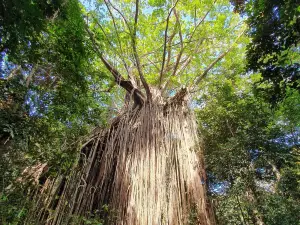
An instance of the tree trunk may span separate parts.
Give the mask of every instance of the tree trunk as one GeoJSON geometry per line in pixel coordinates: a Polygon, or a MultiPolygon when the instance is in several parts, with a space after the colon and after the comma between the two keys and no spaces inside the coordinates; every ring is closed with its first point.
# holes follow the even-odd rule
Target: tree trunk
{"type": "Polygon", "coordinates": [[[263,216],[258,209],[258,201],[257,197],[255,193],[255,187],[249,187],[247,193],[246,191],[246,196],[249,202],[252,203],[252,207],[250,211],[250,217],[254,225],[265,225],[264,221],[263,220],[263,216]]]}
{"type": "Polygon", "coordinates": [[[176,101],[165,103],[161,97],[154,98],[152,102],[146,102],[143,106],[132,108],[127,107],[124,113],[115,119],[110,128],[99,132],[82,148],[80,160],[70,177],[61,188],[58,202],[54,204],[49,204],[55,197],[44,199],[44,205],[53,205],[47,209],[49,216],[41,218],[49,224],[75,224],[78,215],[88,219],[99,217],[104,220],[104,224],[146,225],[159,224],[201,224],[206,225],[215,224],[213,214],[206,195],[204,162],[197,135],[197,128],[194,115],[188,107],[186,101],[180,100],[177,95],[176,101]]]}

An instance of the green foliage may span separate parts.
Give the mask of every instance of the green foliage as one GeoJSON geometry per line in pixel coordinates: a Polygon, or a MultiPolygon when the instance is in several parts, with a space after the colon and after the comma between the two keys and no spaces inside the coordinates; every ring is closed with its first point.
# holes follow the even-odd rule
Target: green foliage
{"type": "Polygon", "coordinates": [[[103,225],[103,221],[100,219],[88,219],[84,217],[80,216],[73,216],[72,221],[72,223],[76,225],[77,224],[93,225],[103,225]]]}
{"type": "Polygon", "coordinates": [[[65,139],[73,143],[80,136],[86,134],[90,127],[102,123],[100,116],[103,111],[101,104],[103,99],[101,95],[95,96],[95,93],[89,91],[90,87],[96,82],[100,83],[99,78],[92,75],[91,64],[88,57],[92,55],[84,31],[84,24],[80,7],[77,1],[72,0],[65,4],[61,5],[60,10],[55,19],[49,20],[45,26],[45,30],[39,34],[25,34],[29,37],[33,35],[38,42],[38,46],[30,47],[30,51],[36,51],[35,58],[26,57],[27,64],[22,60],[15,58],[13,53],[7,55],[10,57],[4,61],[8,69],[3,80],[1,80],[2,89],[1,90],[1,102],[3,106],[1,108],[1,139],[3,139],[3,144],[7,140],[13,139],[14,144],[20,145],[21,152],[31,152],[29,159],[33,156],[35,160],[45,161],[50,159],[52,154],[56,155],[65,155],[54,151],[53,146],[61,146],[65,139]],[[21,64],[21,69],[14,71],[10,69],[11,65],[9,58],[21,64]]]}
{"type": "Polygon", "coordinates": [[[201,97],[200,101],[204,103],[204,107],[197,113],[199,121],[200,131],[204,138],[205,149],[208,149],[207,154],[207,158],[210,171],[220,180],[229,179],[237,177],[246,177],[249,173],[248,169],[251,156],[249,150],[263,149],[263,143],[268,139],[264,136],[268,135],[267,125],[271,117],[271,112],[267,105],[252,95],[251,92],[241,90],[244,86],[239,86],[231,81],[226,79],[221,82],[221,78],[217,81],[210,81],[210,90],[201,97]],[[218,163],[214,162],[218,157],[218,163]]]}
{"type": "Polygon", "coordinates": [[[71,217],[72,224],[82,224],[82,223],[86,225],[101,225],[113,222],[116,216],[115,214],[116,214],[114,210],[109,207],[109,205],[106,205],[106,204],[101,207],[101,210],[97,210],[92,212],[87,212],[87,214],[89,214],[88,218],[83,216],[79,216],[73,215],[71,217]],[[103,219],[104,217],[105,219],[105,220],[103,219]]]}
{"type": "MultiPolygon", "coordinates": [[[[183,86],[191,86],[196,78],[218,57],[219,53],[223,53],[233,45],[232,52],[228,55],[228,59],[233,58],[229,61],[223,60],[218,63],[219,68],[226,67],[226,63],[232,62],[237,58],[237,54],[242,54],[242,47],[247,40],[247,38],[243,36],[235,42],[236,37],[245,29],[242,19],[237,15],[232,13],[232,10],[228,1],[204,1],[200,2],[196,0],[186,1],[178,1],[176,8],[180,23],[180,28],[173,11],[170,16],[168,24],[166,50],[164,54],[164,38],[166,30],[168,13],[173,6],[173,2],[161,0],[153,0],[149,1],[141,1],[137,27],[138,37],[136,45],[138,55],[140,56],[140,63],[143,67],[144,75],[147,81],[151,86],[158,87],[160,82],[160,74],[163,58],[165,55],[165,70],[162,75],[162,83],[168,83],[166,90],[166,94],[183,86]],[[175,71],[175,73],[182,69],[181,73],[172,76],[176,59],[182,50],[180,64],[175,71]],[[180,29],[182,33],[182,42],[183,51],[181,48],[179,30],[180,29]],[[192,60],[185,67],[183,62],[189,58],[192,60]],[[197,29],[194,23],[199,23],[197,29]],[[172,35],[173,39],[169,39],[172,35]]],[[[126,63],[131,70],[131,76],[138,77],[138,72],[135,65],[132,62],[133,51],[130,30],[133,31],[133,16],[135,12],[135,1],[125,1],[112,3],[114,7],[121,10],[122,15],[126,18],[128,23],[125,25],[121,15],[109,5],[113,18],[108,10],[104,1],[91,1],[96,4],[95,10],[87,13],[86,17],[90,19],[89,27],[94,36],[97,45],[107,58],[113,59],[114,65],[122,75],[126,76],[128,73],[124,65],[126,63]]]]}
{"type": "Polygon", "coordinates": [[[299,80],[300,76],[299,67],[299,52],[300,30],[300,21],[299,2],[296,0],[277,0],[271,1],[255,0],[251,0],[247,5],[246,11],[248,16],[248,23],[250,28],[248,33],[252,39],[251,43],[248,45],[247,56],[248,62],[247,66],[249,70],[261,72],[263,78],[262,82],[268,83],[272,84],[266,91],[269,95],[270,100],[274,102],[280,100],[285,94],[285,90],[287,86],[294,88],[299,90],[299,80]]]}
{"type": "Polygon", "coordinates": [[[265,223],[269,225],[276,225],[280,224],[285,225],[298,225],[300,220],[299,213],[300,207],[299,202],[295,201],[295,200],[278,195],[274,194],[267,194],[264,198],[264,203],[262,207],[262,211],[264,215],[265,219],[265,223]]]}
{"type": "Polygon", "coordinates": [[[8,194],[2,193],[0,193],[0,213],[1,211],[0,218],[1,224],[6,225],[15,225],[22,224],[28,212],[28,210],[32,205],[32,204],[28,198],[27,200],[24,196],[23,189],[19,188],[12,193],[8,194]]]}
{"type": "Polygon", "coordinates": [[[58,1],[36,0],[3,0],[1,2],[0,25],[0,34],[1,38],[0,43],[0,52],[7,51],[12,59],[16,57],[19,61],[23,58],[25,60],[34,57],[35,52],[29,50],[32,49],[38,48],[39,43],[38,39],[41,32],[45,30],[47,21],[53,19],[57,14],[63,1],[59,0],[58,1]]]}
{"type": "Polygon", "coordinates": [[[282,129],[293,134],[296,131],[292,129],[294,128],[298,128],[300,125],[300,93],[295,90],[288,88],[286,92],[286,96],[285,98],[278,107],[279,108],[276,113],[276,115],[279,121],[280,119],[282,124],[282,129]]]}
{"type": "Polygon", "coordinates": [[[300,175],[299,160],[293,163],[295,164],[288,166],[287,166],[281,171],[282,173],[282,177],[278,185],[278,188],[281,193],[286,197],[291,199],[300,200],[300,185],[299,181],[300,179],[300,175]]]}
{"type": "Polygon", "coordinates": [[[292,90],[288,90],[288,95],[282,103],[275,109],[264,99],[254,95],[251,87],[255,78],[246,76],[226,77],[219,76],[217,80],[212,78],[204,84],[204,89],[198,100],[200,107],[197,111],[198,123],[204,146],[208,178],[212,200],[214,202],[218,224],[252,224],[254,219],[253,212],[258,211],[266,224],[296,224],[299,219],[295,211],[299,209],[299,167],[298,136],[299,118],[298,114],[299,100],[299,92],[292,90]],[[293,204],[292,209],[287,206],[293,204]],[[278,215],[275,215],[278,209],[278,215]]]}
{"type": "MultiPolygon", "coordinates": [[[[41,162],[47,162],[49,169],[48,174],[55,177],[58,173],[68,174],[73,165],[78,153],[78,148],[85,139],[83,138],[96,126],[105,123],[104,104],[108,99],[102,93],[93,91],[107,86],[101,81],[104,76],[102,72],[95,73],[93,62],[90,57],[94,56],[84,30],[84,22],[80,4],[75,0],[56,1],[54,5],[48,1],[41,2],[29,1],[5,1],[1,3],[5,6],[4,10],[11,10],[12,14],[5,24],[1,26],[1,51],[5,50],[1,57],[0,102],[0,180],[0,192],[3,199],[1,213],[0,223],[21,224],[24,215],[29,207],[25,191],[27,187],[22,186],[18,189],[6,189],[10,184],[21,176],[22,170],[26,167],[41,162]],[[18,15],[23,20],[19,20],[18,15]]],[[[5,11],[4,17],[5,21],[9,11],[5,11]]]]}

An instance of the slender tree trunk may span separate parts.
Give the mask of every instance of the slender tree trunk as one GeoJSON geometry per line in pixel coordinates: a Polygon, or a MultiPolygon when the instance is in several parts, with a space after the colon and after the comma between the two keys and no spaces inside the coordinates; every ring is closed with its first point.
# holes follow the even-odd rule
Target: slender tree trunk
{"type": "MultiPolygon", "coordinates": [[[[212,210],[206,196],[204,161],[197,135],[197,128],[194,115],[187,106],[187,102],[181,100],[165,103],[161,97],[156,97],[153,102],[145,103],[142,107],[128,108],[111,124],[110,128],[99,132],[83,147],[79,162],[69,178],[61,188],[59,199],[54,208],[48,210],[48,217],[41,218],[49,224],[75,224],[74,216],[82,216],[86,218],[92,218],[96,213],[105,220],[105,224],[151,225],[156,224],[201,224],[206,225],[215,224],[212,210]]],[[[53,199],[48,197],[44,204],[48,205],[53,199]]]]}
{"type": "Polygon", "coordinates": [[[256,195],[255,192],[254,188],[250,187],[246,193],[247,198],[250,203],[252,203],[252,208],[250,212],[250,216],[252,221],[254,225],[265,225],[264,221],[263,220],[263,216],[258,209],[258,200],[256,195]]]}

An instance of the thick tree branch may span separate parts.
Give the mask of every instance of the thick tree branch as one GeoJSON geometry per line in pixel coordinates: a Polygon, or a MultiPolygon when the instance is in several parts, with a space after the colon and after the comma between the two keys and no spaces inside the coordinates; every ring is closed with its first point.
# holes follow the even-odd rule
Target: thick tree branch
{"type": "Polygon", "coordinates": [[[132,40],[134,56],[136,61],[136,64],[141,81],[146,91],[147,96],[147,100],[151,102],[152,100],[152,98],[149,86],[146,81],[143,75],[143,72],[140,64],[140,60],[137,51],[137,46],[136,48],[137,42],[136,44],[137,40],[136,35],[137,31],[137,27],[139,11],[139,0],[136,0],[136,6],[134,22],[134,27],[132,36],[132,40]]]}
{"type": "MultiPolygon", "coordinates": [[[[111,6],[122,18],[129,32],[130,38],[132,41],[132,36],[133,32],[129,23],[124,14],[116,7],[109,1],[111,0],[104,0],[104,1],[108,8],[108,6],[107,1],[111,6]]],[[[133,80],[134,79],[130,74],[129,72],[129,76],[130,80],[133,80]]],[[[127,47],[127,55],[129,55],[128,52],[129,47],[128,49],[127,47]]]]}
{"type": "Polygon", "coordinates": [[[140,105],[144,104],[144,97],[143,93],[134,87],[131,81],[125,80],[119,72],[104,58],[103,54],[99,49],[96,43],[92,33],[86,25],[86,30],[88,33],[93,44],[94,49],[98,55],[100,59],[104,65],[110,72],[113,76],[117,84],[122,87],[128,92],[134,96],[134,100],[136,104],[140,105]]]}
{"type": "Polygon", "coordinates": [[[139,90],[134,87],[131,81],[125,80],[117,70],[104,58],[102,54],[99,56],[101,60],[105,66],[111,73],[114,77],[115,78],[115,82],[119,84],[122,87],[128,92],[134,95],[134,100],[137,104],[142,105],[144,102],[144,95],[139,90]]]}
{"type": "MultiPolygon", "coordinates": [[[[169,38],[167,46],[167,54],[168,54],[166,66],[167,69],[166,70],[168,70],[170,64],[172,49],[172,42],[176,34],[176,31],[178,24],[179,21],[177,19],[176,22],[173,33],[171,35],[169,38]]],[[[174,8],[174,12],[175,14],[175,10],[174,8]]],[[[166,72],[165,70],[163,71],[166,72]]]]}
{"type": "Polygon", "coordinates": [[[239,38],[243,35],[245,31],[243,31],[236,39],[233,43],[226,51],[221,54],[206,68],[203,73],[196,78],[193,84],[195,86],[197,86],[207,75],[212,68],[222,59],[233,49],[234,45],[239,38]]]}
{"type": "MultiPolygon", "coordinates": [[[[185,70],[185,68],[189,65],[192,60],[190,59],[192,59],[190,55],[189,57],[188,57],[182,61],[182,65],[180,69],[178,71],[174,76],[177,76],[178,75],[185,70]]],[[[173,76],[169,76],[167,81],[165,83],[162,89],[162,93],[164,93],[168,86],[171,80],[171,77],[173,76]]]]}
{"type": "MultiPolygon", "coordinates": [[[[129,73],[128,67],[126,63],[124,58],[123,57],[124,54],[123,53],[120,41],[119,40],[120,48],[121,52],[120,53],[116,50],[117,51],[114,51],[118,56],[122,62],[127,72],[128,76],[130,76],[129,73]]],[[[106,40],[113,50],[114,48],[115,50],[115,47],[110,40],[110,39],[102,26],[97,19],[96,22],[98,26],[104,35],[106,40]]],[[[115,26],[115,28],[117,35],[118,36],[119,36],[118,32],[116,28],[115,26]]],[[[110,10],[108,6],[105,1],[106,6],[110,12],[110,10]]],[[[114,18],[112,14],[111,15],[113,22],[114,20],[114,18]]]]}
{"type": "Polygon", "coordinates": [[[11,70],[10,74],[7,76],[7,80],[9,80],[15,77],[19,71],[21,71],[22,68],[19,64],[18,66],[11,70]]]}
{"type": "Polygon", "coordinates": [[[201,19],[195,26],[194,29],[188,39],[189,40],[191,40],[193,37],[195,33],[198,28],[204,21],[212,9],[217,0],[214,0],[212,7],[211,7],[201,19]]]}
{"type": "Polygon", "coordinates": [[[175,9],[174,12],[174,13],[179,25],[179,30],[180,44],[180,48],[181,48],[176,60],[176,61],[172,75],[173,76],[174,76],[176,72],[184,50],[183,39],[182,35],[181,26],[178,14],[177,13],[175,9]]]}
{"type": "Polygon", "coordinates": [[[147,57],[147,59],[150,63],[152,65],[158,70],[156,71],[160,71],[160,68],[154,63],[161,63],[158,61],[159,62],[154,62],[147,57]]]}
{"type": "Polygon", "coordinates": [[[104,0],[104,2],[108,2],[112,7],[113,9],[119,13],[126,25],[129,31],[130,35],[132,35],[132,31],[128,21],[122,12],[111,3],[110,0],[104,0]]]}
{"type": "MultiPolygon", "coordinates": [[[[118,44],[120,49],[121,56],[120,57],[123,63],[129,77],[130,77],[128,66],[125,60],[122,55],[124,55],[124,53],[120,39],[119,33],[117,27],[115,20],[115,18],[107,2],[105,0],[104,2],[108,10],[113,22],[114,27],[117,37],[118,44]]],[[[97,19],[97,24],[101,27],[102,27],[98,21],[97,19]]],[[[103,28],[100,29],[104,32],[105,32],[103,28]]]]}
{"type": "Polygon", "coordinates": [[[34,65],[31,71],[26,79],[26,87],[28,88],[33,78],[38,67],[38,65],[34,65]]]}
{"type": "Polygon", "coordinates": [[[171,16],[173,10],[176,6],[179,0],[177,0],[170,10],[168,14],[167,19],[165,31],[164,38],[164,43],[163,56],[161,69],[160,74],[159,82],[159,86],[161,86],[163,74],[164,70],[166,54],[167,42],[168,31],[169,25],[170,16],[171,16]]]}
{"type": "MultiPolygon", "coordinates": [[[[197,29],[204,21],[212,9],[214,4],[215,4],[216,0],[215,0],[212,6],[201,19],[197,24],[196,21],[196,9],[195,12],[195,20],[194,22],[195,26],[192,32],[189,36],[187,41],[183,41],[182,33],[181,32],[181,27],[179,17],[176,11],[176,9],[174,9],[174,14],[179,24],[179,33],[180,41],[179,43],[181,47],[179,54],[178,53],[177,57],[173,72],[171,75],[163,85],[161,85],[162,92],[164,92],[165,89],[168,85],[172,76],[176,76],[182,71],[186,68],[191,61],[191,60],[190,56],[189,59],[185,65],[179,69],[179,72],[177,72],[180,64],[180,60],[183,54],[183,53],[187,46],[188,45],[184,46],[184,42],[189,43],[193,41],[192,39],[197,29]]],[[[195,54],[198,49],[199,45],[199,41],[195,49],[195,54]]],[[[199,39],[202,40],[203,42],[203,39],[199,39]]]]}
{"type": "Polygon", "coordinates": [[[133,31],[131,28],[128,21],[122,12],[116,7],[108,0],[105,0],[105,4],[109,3],[113,9],[119,13],[126,25],[129,31],[132,43],[133,53],[135,59],[135,63],[137,67],[140,78],[141,81],[146,91],[147,97],[148,100],[151,101],[151,94],[150,89],[143,75],[142,68],[141,70],[140,60],[137,52],[136,41],[137,24],[138,20],[139,6],[139,0],[136,0],[136,8],[134,20],[134,24],[133,31]]]}
{"type": "MultiPolygon", "coordinates": [[[[169,84],[170,81],[172,76],[179,76],[179,74],[183,72],[187,66],[191,63],[192,59],[192,58],[191,54],[190,56],[187,56],[183,61],[179,62],[176,69],[175,70],[176,64],[174,68],[174,73],[170,76],[168,78],[162,87],[162,92],[163,94],[165,90],[169,84]],[[179,69],[179,65],[182,64],[182,65],[179,69]]],[[[199,39],[201,40],[197,43],[194,54],[198,54],[200,51],[199,52],[199,47],[203,41],[205,39],[199,39]]],[[[182,55],[183,53],[184,47],[181,53],[182,55]]]]}

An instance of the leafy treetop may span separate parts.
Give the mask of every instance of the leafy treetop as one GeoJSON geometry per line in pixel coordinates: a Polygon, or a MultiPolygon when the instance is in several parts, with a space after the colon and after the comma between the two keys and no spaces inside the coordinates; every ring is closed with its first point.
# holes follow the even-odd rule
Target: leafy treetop
{"type": "Polygon", "coordinates": [[[218,63],[221,69],[224,57],[235,58],[241,48],[240,44],[246,41],[242,36],[245,26],[239,15],[232,13],[233,8],[228,1],[166,1],[162,0],[138,1],[113,1],[105,0],[96,2],[94,10],[86,13],[87,30],[93,42],[95,50],[107,69],[112,73],[116,81],[128,91],[132,91],[135,87],[139,88],[143,87],[148,97],[150,97],[149,85],[160,89],[164,96],[168,96],[183,87],[194,89],[208,74],[218,72],[214,66],[218,63]]]}

